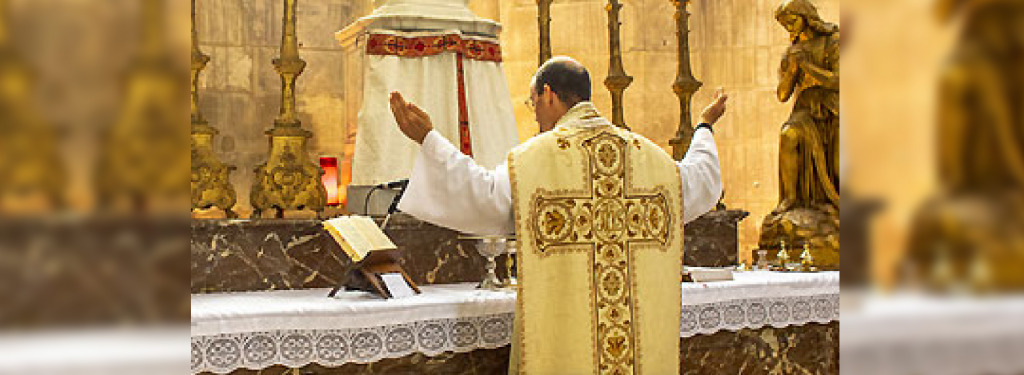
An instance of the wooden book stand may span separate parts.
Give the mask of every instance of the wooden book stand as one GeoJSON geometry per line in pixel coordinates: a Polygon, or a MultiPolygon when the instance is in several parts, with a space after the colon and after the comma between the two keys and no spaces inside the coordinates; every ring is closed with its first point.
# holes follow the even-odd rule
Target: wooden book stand
{"type": "Polygon", "coordinates": [[[366,257],[355,265],[346,282],[333,289],[328,296],[333,298],[342,287],[348,290],[359,290],[372,293],[386,299],[393,298],[392,292],[388,290],[381,276],[383,274],[396,273],[401,274],[412,290],[419,294],[420,290],[397,261],[398,257],[397,249],[379,250],[370,252],[366,257]]]}

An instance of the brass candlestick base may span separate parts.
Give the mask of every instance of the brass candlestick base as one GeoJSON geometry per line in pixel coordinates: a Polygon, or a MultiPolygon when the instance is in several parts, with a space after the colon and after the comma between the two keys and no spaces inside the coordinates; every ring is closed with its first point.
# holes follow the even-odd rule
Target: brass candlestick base
{"type": "Polygon", "coordinates": [[[271,152],[268,162],[257,166],[254,170],[256,176],[251,193],[251,199],[255,217],[262,217],[262,212],[275,208],[277,217],[282,217],[284,211],[308,209],[319,213],[324,210],[326,203],[326,190],[321,181],[322,169],[307,158],[306,147],[307,139],[312,136],[309,132],[297,127],[276,127],[266,133],[271,136],[271,152]]]}
{"type": "Polygon", "coordinates": [[[226,164],[217,159],[212,146],[212,140],[217,131],[211,127],[203,125],[193,125],[191,136],[192,140],[191,147],[191,206],[192,210],[217,207],[223,210],[227,218],[233,218],[238,217],[232,209],[236,202],[236,192],[230,184],[230,175],[237,167],[226,164]]]}

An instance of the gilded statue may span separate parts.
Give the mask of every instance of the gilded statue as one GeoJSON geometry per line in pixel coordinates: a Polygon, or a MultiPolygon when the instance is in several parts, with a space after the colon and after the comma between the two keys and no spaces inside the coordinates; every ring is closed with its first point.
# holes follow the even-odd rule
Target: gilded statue
{"type": "Polygon", "coordinates": [[[1024,260],[1024,198],[1024,101],[1024,76],[1021,69],[1024,63],[1024,35],[1019,26],[1024,23],[1024,5],[1015,0],[969,1],[945,0],[938,3],[941,21],[963,20],[957,41],[939,77],[938,154],[939,191],[920,208],[913,221],[907,256],[902,268],[904,280],[937,290],[1010,291],[1024,290],[1024,276],[1019,266],[1024,260]]]}
{"type": "Polygon", "coordinates": [[[777,93],[780,102],[794,102],[791,114],[781,129],[779,156],[779,204],[764,220],[759,247],[763,249],[776,249],[783,240],[797,246],[809,245],[815,259],[827,266],[838,266],[839,234],[839,82],[840,35],[838,25],[824,21],[810,0],[786,0],[776,9],[775,18],[789,33],[790,45],[781,60],[777,93]]]}

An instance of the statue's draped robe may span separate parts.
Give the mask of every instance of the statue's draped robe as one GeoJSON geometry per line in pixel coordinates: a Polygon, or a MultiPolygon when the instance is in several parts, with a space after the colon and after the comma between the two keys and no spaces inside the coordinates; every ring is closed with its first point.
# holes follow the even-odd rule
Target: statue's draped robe
{"type": "Polygon", "coordinates": [[[568,121],[514,149],[509,158],[519,262],[515,352],[518,358],[518,374],[678,374],[683,222],[682,186],[677,165],[664,150],[642,137],[616,127],[592,112],[577,120],[568,121]]]}
{"type": "MultiPolygon", "coordinates": [[[[792,113],[786,125],[799,129],[801,137],[798,149],[798,166],[799,174],[796,181],[797,197],[800,202],[810,204],[829,203],[839,208],[839,125],[839,88],[824,87],[825,83],[817,82],[806,73],[801,73],[798,92],[792,113]]],[[[811,58],[815,64],[839,75],[839,34],[830,34],[812,42],[822,44],[821,48],[811,48],[811,58]]]]}
{"type": "Polygon", "coordinates": [[[719,155],[710,130],[696,130],[685,158],[676,164],[663,150],[642,137],[613,127],[588,101],[571,108],[553,130],[530,139],[509,156],[510,162],[488,171],[432,130],[425,138],[399,209],[427,222],[472,234],[517,234],[520,239],[520,275],[526,303],[518,307],[515,340],[527,349],[514,345],[510,373],[528,369],[529,374],[598,373],[602,362],[612,371],[623,363],[597,358],[605,348],[618,356],[634,356],[636,373],[665,374],[678,372],[678,339],[681,302],[680,279],[683,224],[713,209],[722,193],[719,155]],[[533,197],[574,198],[573,211],[558,211],[563,205],[549,205],[542,218],[561,213],[575,233],[586,225],[567,213],[579,214],[585,199],[590,200],[589,239],[579,232],[574,244],[537,243],[531,224],[533,197]],[[616,299],[594,292],[604,285],[617,286],[616,299]],[[622,168],[602,169],[593,160],[618,160],[622,168]],[[597,331],[599,319],[618,322],[603,333],[597,331]],[[602,177],[597,185],[587,181],[587,174],[602,177]],[[594,272],[597,264],[615,274],[594,272]],[[623,325],[626,318],[631,322],[628,331],[623,325]],[[566,321],[579,315],[587,319],[566,321]],[[613,234],[621,223],[624,231],[613,234]],[[621,303],[631,301],[628,310],[621,303]],[[592,138],[587,147],[581,143],[592,138]],[[630,221],[635,213],[639,221],[630,221]],[[547,255],[539,253],[541,245],[547,255]]]}

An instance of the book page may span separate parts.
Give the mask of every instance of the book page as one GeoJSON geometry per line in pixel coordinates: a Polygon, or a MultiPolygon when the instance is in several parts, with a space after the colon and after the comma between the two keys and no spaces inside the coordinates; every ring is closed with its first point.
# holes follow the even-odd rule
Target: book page
{"type": "Polygon", "coordinates": [[[329,230],[351,259],[356,262],[362,260],[372,247],[370,243],[360,232],[351,218],[352,217],[339,217],[324,222],[324,226],[329,230]]]}
{"type": "Polygon", "coordinates": [[[344,216],[325,221],[323,224],[347,254],[354,262],[358,262],[365,258],[369,252],[377,250],[389,250],[397,248],[371,218],[363,216],[344,216]]]}
{"type": "Polygon", "coordinates": [[[398,273],[388,273],[379,275],[384,283],[386,288],[393,298],[402,298],[414,296],[416,294],[406,281],[402,274],[398,273]]]}
{"type": "Polygon", "coordinates": [[[361,216],[353,218],[361,234],[364,235],[370,246],[371,250],[388,250],[398,248],[393,243],[374,221],[368,217],[361,216]]]}

